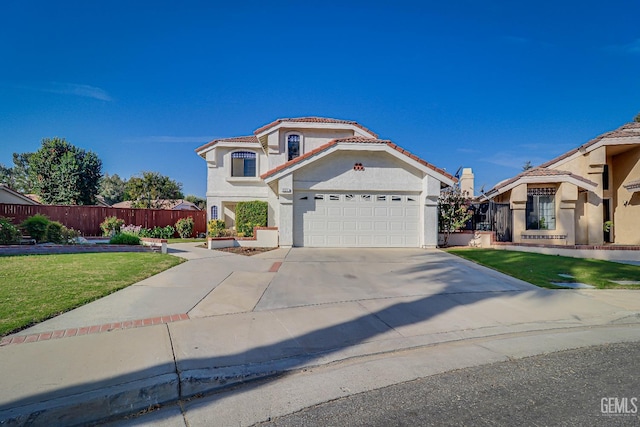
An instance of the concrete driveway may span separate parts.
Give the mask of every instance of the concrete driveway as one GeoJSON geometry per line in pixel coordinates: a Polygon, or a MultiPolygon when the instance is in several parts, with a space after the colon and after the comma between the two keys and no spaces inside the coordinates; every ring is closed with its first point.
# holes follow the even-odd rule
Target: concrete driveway
{"type": "MultiPolygon", "coordinates": [[[[247,257],[185,245],[170,245],[170,252],[189,261],[111,295],[22,332],[28,336],[21,343],[0,345],[0,372],[5,386],[0,392],[0,419],[26,419],[35,414],[53,424],[74,414],[77,425],[105,416],[141,410],[157,403],[169,402],[255,379],[267,380],[255,389],[258,395],[270,397],[258,411],[254,393],[235,393],[215,401],[197,425],[246,424],[344,395],[344,388],[334,386],[345,378],[338,365],[354,367],[357,360],[368,360],[376,366],[374,377],[361,372],[351,379],[351,391],[392,383],[443,370],[593,344],[640,339],[637,324],[640,311],[640,293],[632,291],[609,292],[541,289],[438,250],[404,249],[282,249],[247,257]],[[307,375],[308,370],[321,371],[320,367],[328,367],[337,380],[312,386],[300,378],[292,385],[293,375],[279,380],[274,374],[286,372],[307,375]],[[437,351],[438,346],[465,344],[439,356],[443,363],[433,365],[436,356],[397,359],[399,352],[437,351]],[[85,335],[67,337],[68,328],[89,327],[85,335]],[[121,320],[133,317],[146,320],[136,325],[121,320]],[[253,406],[257,411],[237,413],[237,408],[253,406]],[[297,390],[294,400],[281,394],[297,390]],[[106,398],[112,405],[102,405],[106,398]]],[[[373,369],[371,364],[358,369],[373,369]]]]}

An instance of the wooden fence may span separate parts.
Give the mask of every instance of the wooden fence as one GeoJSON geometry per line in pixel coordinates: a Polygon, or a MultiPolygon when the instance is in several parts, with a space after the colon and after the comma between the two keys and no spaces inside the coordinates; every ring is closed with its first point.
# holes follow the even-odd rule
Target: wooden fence
{"type": "Polygon", "coordinates": [[[179,218],[193,217],[194,223],[194,237],[201,233],[206,233],[206,211],[201,211],[121,208],[94,206],[39,205],[5,204],[0,202],[0,217],[10,218],[14,224],[18,225],[27,218],[37,214],[46,215],[49,219],[60,222],[67,227],[80,231],[85,236],[98,236],[103,235],[99,225],[106,217],[113,216],[124,220],[125,225],[134,225],[146,228],[163,227],[169,225],[174,226],[179,218]]]}

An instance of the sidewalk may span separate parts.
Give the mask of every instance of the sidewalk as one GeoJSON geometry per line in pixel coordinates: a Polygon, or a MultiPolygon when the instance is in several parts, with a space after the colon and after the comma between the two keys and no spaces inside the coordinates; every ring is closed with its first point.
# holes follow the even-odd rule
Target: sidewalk
{"type": "MultiPolygon", "coordinates": [[[[309,370],[336,374],[336,362],[349,362],[343,368],[362,373],[361,361],[377,366],[375,378],[359,379],[361,387],[374,387],[439,370],[602,343],[640,340],[640,293],[632,291],[554,291],[539,289],[440,252],[416,252],[415,258],[401,256],[388,267],[398,280],[386,289],[371,281],[388,282],[388,278],[375,270],[375,276],[363,277],[363,270],[381,269],[381,262],[360,250],[361,261],[343,264],[327,259],[324,273],[334,282],[343,276],[345,294],[353,280],[365,281],[372,290],[371,297],[270,309],[269,294],[279,295],[277,287],[297,281],[299,287],[319,279],[303,277],[310,270],[304,259],[314,253],[281,249],[251,257],[171,245],[171,252],[190,261],[108,297],[21,332],[26,337],[91,326],[112,325],[110,332],[93,331],[84,335],[0,346],[0,374],[4,381],[0,393],[0,421],[12,425],[75,425],[131,413],[261,378],[261,385],[249,387],[246,392],[228,391],[227,399],[216,399],[215,405],[219,425],[224,419],[246,425],[266,419],[278,404],[281,412],[341,392],[333,387],[311,391],[293,401],[274,403],[275,389],[265,409],[239,413],[231,405],[256,397],[256,388],[274,389],[309,370]],[[492,282],[480,289],[443,288],[437,280],[456,282],[463,276],[468,283],[492,282]],[[416,278],[423,280],[430,267],[429,288],[416,295],[416,278]],[[126,323],[141,319],[160,318],[157,324],[121,327],[126,323]],[[473,352],[463,355],[459,350],[467,345],[473,352]],[[401,295],[392,295],[403,289],[411,290],[401,295]],[[161,316],[183,314],[179,319],[161,316]],[[399,354],[408,363],[399,365],[399,354]],[[442,356],[456,354],[458,359],[442,356]],[[287,371],[291,376],[277,377],[287,371]]],[[[207,414],[200,406],[200,420],[205,423],[207,414]]]]}

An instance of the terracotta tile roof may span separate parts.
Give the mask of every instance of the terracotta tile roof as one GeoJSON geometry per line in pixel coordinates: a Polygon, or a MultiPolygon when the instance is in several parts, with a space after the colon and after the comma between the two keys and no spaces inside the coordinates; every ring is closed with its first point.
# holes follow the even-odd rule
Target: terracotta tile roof
{"type": "Polygon", "coordinates": [[[557,157],[541,165],[542,168],[550,166],[560,161],[573,155],[578,152],[587,148],[595,144],[604,139],[611,138],[640,137],[640,123],[636,122],[628,123],[615,130],[605,133],[572,150],[557,157]]]}
{"type": "Polygon", "coordinates": [[[255,135],[251,135],[247,136],[244,136],[227,138],[217,139],[207,143],[195,149],[196,152],[199,152],[216,144],[221,142],[244,143],[258,143],[259,141],[255,135]]]}
{"type": "Polygon", "coordinates": [[[278,119],[266,125],[261,127],[254,132],[255,136],[265,131],[282,123],[290,122],[295,123],[324,123],[347,124],[355,126],[374,136],[376,138],[378,138],[378,135],[365,127],[354,121],[338,119],[318,117],[301,117],[297,118],[284,118],[278,119]]]}
{"type": "Polygon", "coordinates": [[[261,175],[262,180],[313,156],[339,143],[356,143],[379,144],[385,144],[421,164],[443,175],[456,182],[456,178],[442,169],[438,168],[406,150],[398,146],[389,140],[360,137],[351,137],[347,138],[340,138],[332,140],[325,144],[317,148],[283,164],[261,175]]]}
{"type": "Polygon", "coordinates": [[[559,176],[569,176],[588,185],[594,186],[598,184],[581,176],[568,171],[549,169],[539,166],[523,172],[507,180],[500,182],[485,194],[489,194],[497,191],[525,177],[536,177],[559,176]]]}
{"type": "MultiPolygon", "coordinates": [[[[184,204],[188,209],[183,210],[200,210],[196,205],[191,202],[187,201],[183,199],[159,199],[154,201],[157,207],[156,209],[173,210],[179,205],[184,204]]],[[[132,208],[132,201],[122,201],[111,206],[115,208],[127,209],[132,208]]]]}

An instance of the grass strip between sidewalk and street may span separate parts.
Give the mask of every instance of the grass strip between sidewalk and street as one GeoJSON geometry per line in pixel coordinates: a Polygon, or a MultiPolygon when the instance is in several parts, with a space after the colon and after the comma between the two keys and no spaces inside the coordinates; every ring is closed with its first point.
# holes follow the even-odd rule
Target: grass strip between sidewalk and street
{"type": "Polygon", "coordinates": [[[580,283],[594,286],[600,289],[636,289],[640,291],[640,285],[621,285],[612,281],[640,281],[640,266],[619,263],[600,260],[576,258],[525,252],[471,248],[452,248],[445,251],[538,286],[546,288],[557,289],[563,287],[554,285],[551,282],[580,283]],[[573,277],[564,277],[560,275],[571,276],[573,277]]]}
{"type": "Polygon", "coordinates": [[[7,335],[107,295],[181,263],[183,259],[173,256],[154,253],[94,253],[70,254],[14,256],[0,256],[0,336],[7,335]]]}

